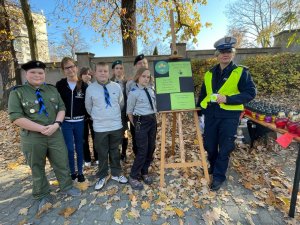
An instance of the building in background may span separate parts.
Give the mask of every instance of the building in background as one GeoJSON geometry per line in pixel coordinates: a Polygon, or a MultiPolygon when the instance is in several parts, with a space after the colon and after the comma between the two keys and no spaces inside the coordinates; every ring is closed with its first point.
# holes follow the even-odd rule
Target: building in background
{"type": "MultiPolygon", "coordinates": [[[[27,29],[21,8],[15,5],[8,5],[8,9],[10,17],[10,24],[12,33],[15,38],[14,43],[14,47],[16,52],[16,56],[20,64],[25,63],[31,59],[29,41],[27,29]]],[[[36,13],[32,13],[37,40],[38,54],[40,61],[48,62],[50,61],[48,41],[46,22],[46,17],[42,14],[36,13]]]]}

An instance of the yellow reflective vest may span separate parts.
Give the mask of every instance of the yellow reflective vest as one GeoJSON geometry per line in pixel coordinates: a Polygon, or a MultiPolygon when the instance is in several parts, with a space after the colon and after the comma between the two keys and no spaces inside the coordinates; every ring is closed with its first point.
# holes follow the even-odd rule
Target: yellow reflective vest
{"type": "MultiPolygon", "coordinates": [[[[238,83],[240,79],[243,69],[243,67],[238,67],[232,71],[229,77],[223,85],[219,90],[218,93],[213,93],[212,86],[212,75],[213,75],[211,71],[206,72],[204,78],[204,82],[206,89],[207,96],[201,101],[200,106],[205,109],[206,109],[208,104],[211,100],[212,93],[213,94],[218,94],[226,96],[230,96],[235,95],[240,93],[238,89],[238,83]]],[[[220,105],[219,103],[221,109],[227,110],[242,111],[245,109],[244,108],[243,104],[235,105],[230,105],[222,103],[220,105]]]]}

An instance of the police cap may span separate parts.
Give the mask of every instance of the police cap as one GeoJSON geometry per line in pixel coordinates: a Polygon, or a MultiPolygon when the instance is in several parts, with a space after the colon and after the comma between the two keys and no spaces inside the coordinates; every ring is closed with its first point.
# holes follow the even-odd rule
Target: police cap
{"type": "Polygon", "coordinates": [[[30,70],[31,69],[39,68],[45,70],[46,66],[43,62],[34,60],[32,61],[30,61],[22,65],[21,68],[25,70],[26,71],[30,70]]]}
{"type": "Polygon", "coordinates": [[[138,61],[143,60],[145,58],[144,54],[141,54],[137,56],[136,57],[134,61],[134,65],[136,65],[138,61]]]}
{"type": "Polygon", "coordinates": [[[214,46],[216,49],[217,50],[228,50],[234,48],[234,45],[237,41],[237,39],[233,37],[230,36],[222,38],[215,42],[214,46]]]}
{"type": "Polygon", "coordinates": [[[113,70],[115,66],[120,64],[121,65],[124,63],[120,60],[117,60],[112,63],[112,68],[113,70]]]}

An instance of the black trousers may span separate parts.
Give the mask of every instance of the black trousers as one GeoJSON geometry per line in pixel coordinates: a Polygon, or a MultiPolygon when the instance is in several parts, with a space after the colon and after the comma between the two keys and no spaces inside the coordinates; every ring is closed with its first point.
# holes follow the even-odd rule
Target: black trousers
{"type": "Polygon", "coordinates": [[[144,175],[148,174],[148,170],[153,159],[153,154],[155,150],[156,138],[157,125],[156,118],[155,114],[144,116],[134,116],[135,134],[134,138],[136,142],[137,147],[137,151],[136,155],[131,171],[130,176],[135,179],[139,179],[140,175],[144,175]]]}
{"type": "Polygon", "coordinates": [[[137,146],[135,138],[135,128],[130,122],[130,130],[132,138],[132,149],[135,155],[137,155],[137,146]]]}
{"type": "Polygon", "coordinates": [[[205,116],[204,139],[204,147],[208,154],[208,161],[209,159],[211,169],[213,173],[213,180],[223,182],[226,178],[226,174],[228,166],[230,154],[235,148],[235,137],[237,129],[239,122],[239,118],[217,118],[205,116]]]}
{"type": "Polygon", "coordinates": [[[93,129],[93,121],[89,119],[86,119],[84,122],[84,140],[83,144],[84,160],[86,162],[91,162],[91,155],[89,145],[89,134],[91,134],[93,142],[93,151],[95,160],[98,160],[98,154],[95,149],[94,144],[94,137],[95,137],[93,129]]]}

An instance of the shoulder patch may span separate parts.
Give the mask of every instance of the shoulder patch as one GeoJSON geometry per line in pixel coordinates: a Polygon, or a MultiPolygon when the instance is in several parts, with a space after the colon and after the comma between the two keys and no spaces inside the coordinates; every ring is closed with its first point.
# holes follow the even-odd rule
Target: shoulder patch
{"type": "Polygon", "coordinates": [[[13,87],[12,90],[16,90],[18,88],[23,87],[23,85],[17,85],[13,87]]]}

